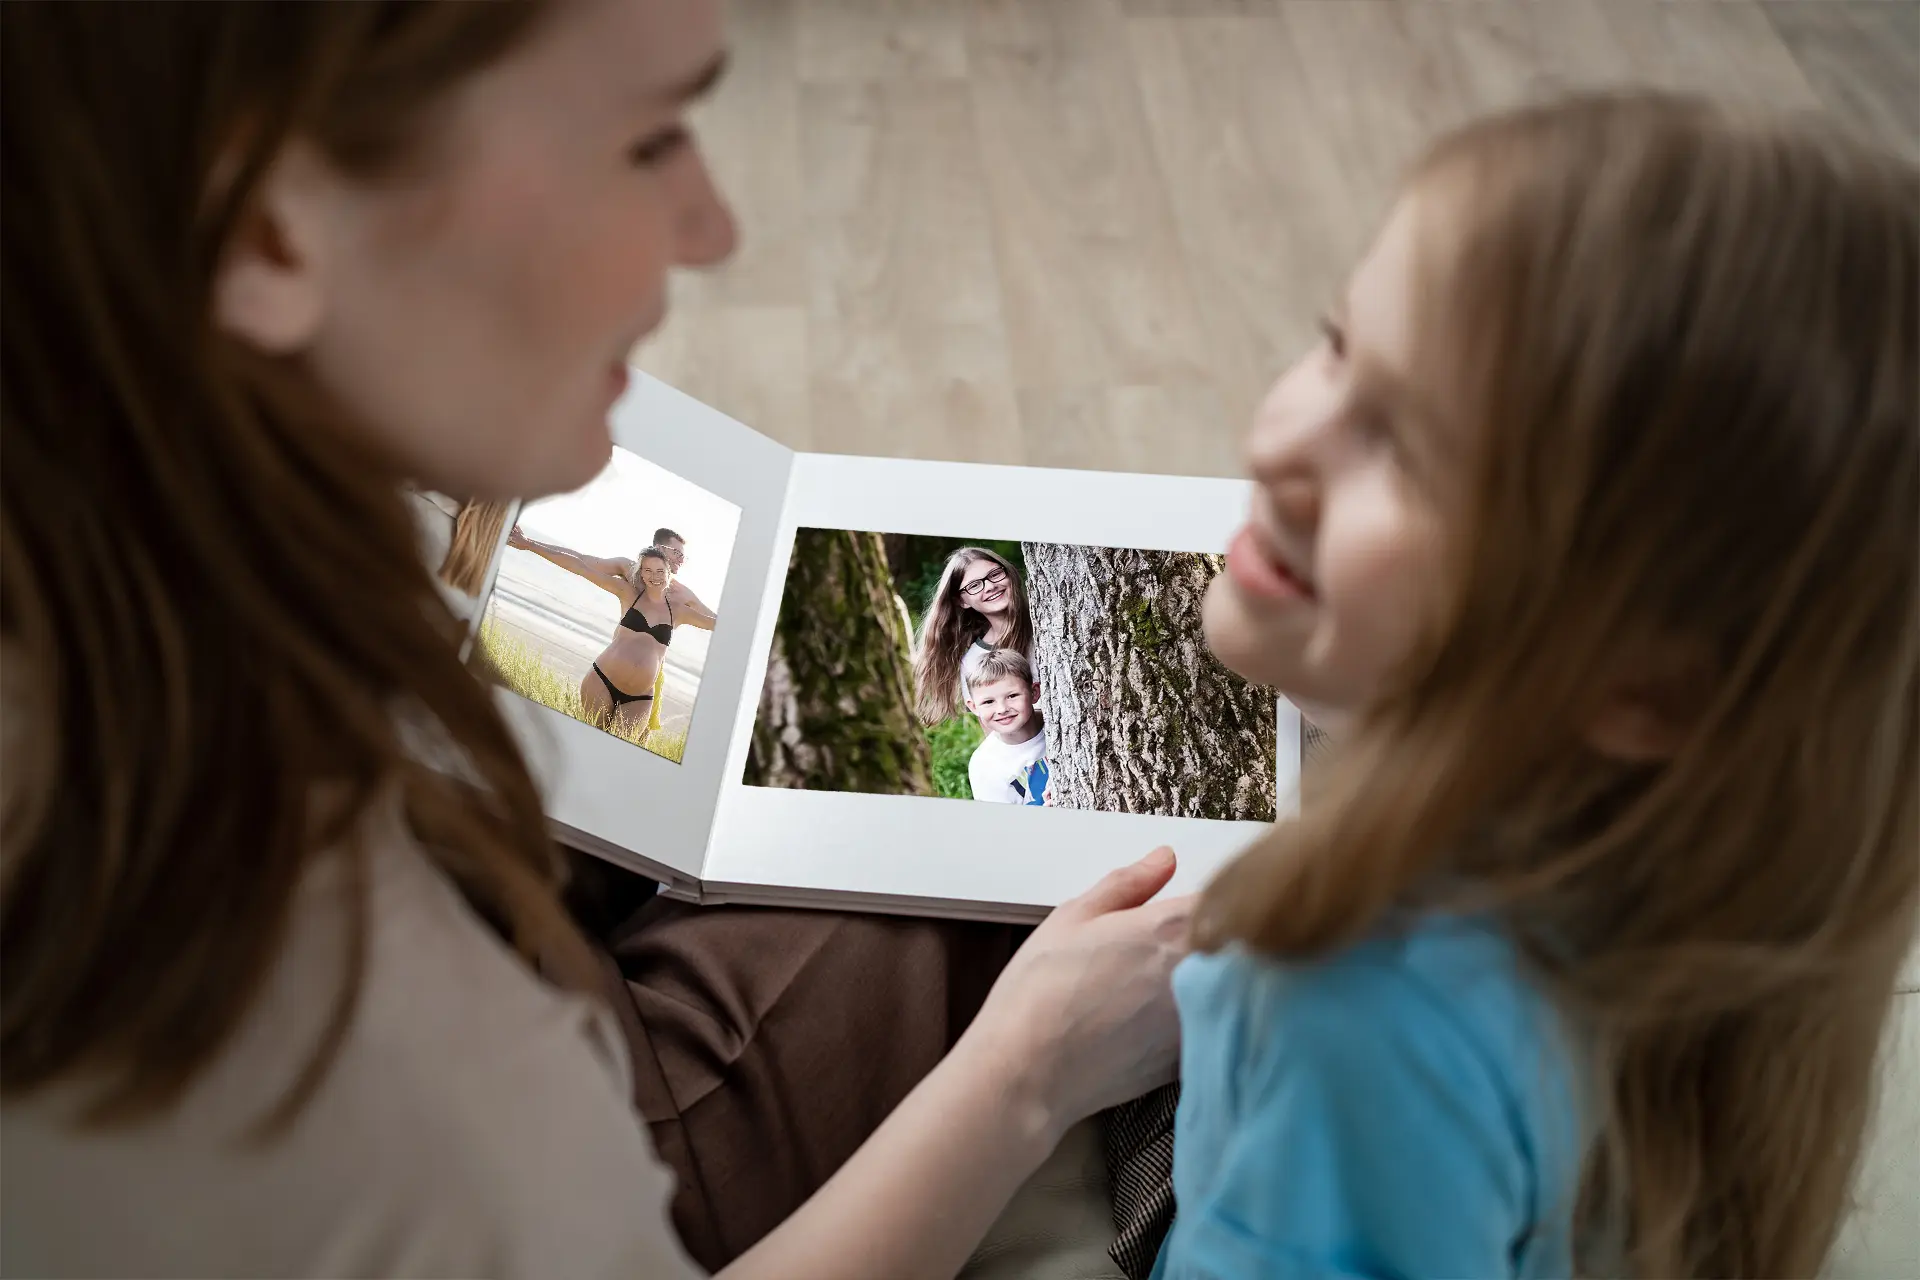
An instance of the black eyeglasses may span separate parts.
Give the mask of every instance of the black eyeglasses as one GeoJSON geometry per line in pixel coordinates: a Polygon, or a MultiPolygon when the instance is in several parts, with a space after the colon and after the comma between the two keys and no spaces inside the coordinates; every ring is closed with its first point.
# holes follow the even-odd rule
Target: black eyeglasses
{"type": "Polygon", "coordinates": [[[989,586],[996,586],[1006,583],[1008,575],[1004,569],[995,568],[982,578],[974,582],[961,586],[960,592],[963,596],[972,597],[978,596],[989,586]]]}

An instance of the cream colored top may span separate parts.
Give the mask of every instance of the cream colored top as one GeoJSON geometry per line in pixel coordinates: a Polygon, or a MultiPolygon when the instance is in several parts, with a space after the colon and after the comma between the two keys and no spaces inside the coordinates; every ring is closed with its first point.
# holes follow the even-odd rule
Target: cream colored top
{"type": "Polygon", "coordinates": [[[368,972],[350,1032],[323,1083],[288,1131],[264,1146],[247,1146],[246,1127],[275,1103],[306,1059],[330,1009],[344,951],[342,880],[333,862],[308,876],[283,955],[239,1033],[174,1111],[137,1127],[85,1132],[70,1126],[71,1088],[40,1095],[0,1111],[0,1271],[8,1275],[270,1276],[683,1277],[697,1275],[667,1221],[671,1180],[632,1109],[625,1046],[607,1010],[547,986],[487,929],[449,882],[418,850],[393,814],[376,831],[368,972]]]}

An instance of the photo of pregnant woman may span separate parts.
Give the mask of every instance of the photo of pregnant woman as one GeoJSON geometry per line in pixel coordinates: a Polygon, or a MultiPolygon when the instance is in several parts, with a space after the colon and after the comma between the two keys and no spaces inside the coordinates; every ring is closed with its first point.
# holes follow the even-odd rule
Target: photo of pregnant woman
{"type": "Polygon", "coordinates": [[[1205,648],[1199,605],[1221,565],[1219,556],[1196,553],[810,528],[797,530],[743,781],[751,786],[934,797],[1023,806],[1240,820],[1272,820],[1277,795],[1277,700],[1223,668],[1205,648]]]}
{"type": "Polygon", "coordinates": [[[579,492],[527,506],[506,535],[506,550],[481,628],[480,645],[513,691],[677,763],[681,757],[738,524],[738,509],[625,449],[616,448],[603,475],[579,492]]]}
{"type": "Polygon", "coordinates": [[[579,698],[588,720],[644,747],[651,726],[656,682],[664,672],[664,660],[677,624],[711,630],[715,616],[672,581],[671,561],[659,541],[643,550],[635,563],[597,558],[564,547],[528,539],[516,525],[507,542],[510,548],[530,551],[614,595],[625,607],[611,638],[579,685],[579,698]],[[682,609],[676,619],[672,595],[679,589],[682,609]],[[646,692],[629,692],[608,672],[611,668],[623,683],[646,692]],[[655,622],[648,616],[664,610],[665,618],[655,622]]]}

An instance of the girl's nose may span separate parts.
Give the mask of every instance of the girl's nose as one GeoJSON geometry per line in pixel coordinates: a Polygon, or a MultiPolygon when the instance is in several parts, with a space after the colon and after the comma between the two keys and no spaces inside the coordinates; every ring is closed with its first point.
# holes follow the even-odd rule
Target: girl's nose
{"type": "Polygon", "coordinates": [[[1283,523],[1296,530],[1310,530],[1316,527],[1319,519],[1320,496],[1318,482],[1310,475],[1297,472],[1282,475],[1268,485],[1274,503],[1276,514],[1283,523]]]}
{"type": "Polygon", "coordinates": [[[1296,530],[1312,530],[1319,520],[1322,459],[1317,456],[1322,422],[1296,401],[1283,404],[1277,387],[1249,434],[1245,446],[1248,470],[1268,493],[1278,517],[1296,530]]]}

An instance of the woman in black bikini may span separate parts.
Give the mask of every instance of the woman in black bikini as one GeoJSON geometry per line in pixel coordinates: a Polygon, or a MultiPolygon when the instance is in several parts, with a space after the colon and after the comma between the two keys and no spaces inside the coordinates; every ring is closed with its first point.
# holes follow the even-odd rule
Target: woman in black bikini
{"type": "Polygon", "coordinates": [[[677,609],[669,594],[673,570],[665,552],[650,546],[634,561],[586,556],[570,549],[529,539],[515,525],[507,545],[532,552],[614,594],[625,608],[611,639],[582,680],[580,690],[582,705],[592,721],[640,744],[645,741],[653,705],[655,684],[676,627],[683,624],[712,630],[715,615],[697,603],[682,597],[677,609]]]}

